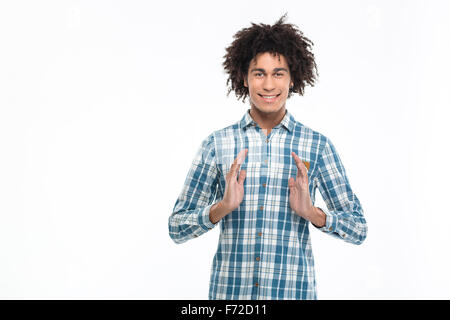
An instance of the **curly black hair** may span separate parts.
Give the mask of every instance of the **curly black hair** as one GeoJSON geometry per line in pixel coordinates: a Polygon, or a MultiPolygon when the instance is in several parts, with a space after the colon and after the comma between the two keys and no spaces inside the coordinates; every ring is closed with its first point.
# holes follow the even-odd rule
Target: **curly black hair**
{"type": "Polygon", "coordinates": [[[228,91],[227,96],[234,90],[238,99],[243,98],[243,103],[249,93],[248,88],[244,86],[244,78],[247,77],[249,65],[252,59],[260,53],[269,52],[273,55],[281,54],[286,58],[290,71],[291,79],[294,83],[288,94],[288,99],[294,93],[304,94],[304,88],[307,82],[310,86],[314,86],[318,73],[313,54],[310,49],[314,43],[306,38],[296,25],[284,23],[287,12],[272,26],[264,24],[258,24],[251,23],[252,27],[242,29],[233,36],[235,39],[232,43],[226,50],[223,65],[226,72],[229,76],[227,82],[227,87],[230,81],[231,85],[228,91]]]}

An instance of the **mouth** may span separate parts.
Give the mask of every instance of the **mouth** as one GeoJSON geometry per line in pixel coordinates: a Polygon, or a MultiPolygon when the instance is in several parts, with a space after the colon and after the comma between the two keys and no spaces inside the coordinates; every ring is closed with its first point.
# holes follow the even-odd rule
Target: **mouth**
{"type": "Polygon", "coordinates": [[[275,102],[280,95],[281,94],[275,95],[264,95],[258,94],[264,101],[268,103],[271,103],[275,102]]]}

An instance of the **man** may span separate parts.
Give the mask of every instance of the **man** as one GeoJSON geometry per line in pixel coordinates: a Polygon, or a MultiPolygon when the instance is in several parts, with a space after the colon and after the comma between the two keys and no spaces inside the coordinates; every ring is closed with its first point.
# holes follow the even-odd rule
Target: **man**
{"type": "Polygon", "coordinates": [[[235,36],[235,40],[227,50],[224,65],[232,85],[228,95],[233,89],[239,98],[250,96],[250,107],[241,120],[232,125],[212,133],[202,143],[194,159],[181,193],[176,202],[169,220],[169,234],[176,243],[182,243],[205,233],[220,224],[219,246],[213,260],[210,282],[209,299],[317,299],[314,264],[309,231],[309,223],[320,230],[350,243],[361,244],[366,237],[367,227],[360,202],[352,190],[344,168],[335,148],[330,139],[295,120],[286,108],[286,101],[294,92],[302,95],[305,83],[314,84],[316,67],[313,54],[309,51],[310,41],[293,25],[283,23],[284,16],[272,26],[262,24],[241,30],[235,36]],[[314,207],[315,189],[319,189],[328,208],[314,207]]]}

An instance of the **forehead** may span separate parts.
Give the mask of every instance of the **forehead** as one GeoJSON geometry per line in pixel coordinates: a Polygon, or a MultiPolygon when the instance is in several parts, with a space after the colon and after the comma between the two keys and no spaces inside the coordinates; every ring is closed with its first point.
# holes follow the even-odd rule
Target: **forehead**
{"type": "Polygon", "coordinates": [[[288,66],[287,62],[285,58],[282,54],[277,53],[275,54],[267,52],[263,52],[265,53],[260,53],[258,54],[251,60],[250,65],[256,67],[260,66],[260,67],[264,66],[283,67],[287,68],[288,66]]]}

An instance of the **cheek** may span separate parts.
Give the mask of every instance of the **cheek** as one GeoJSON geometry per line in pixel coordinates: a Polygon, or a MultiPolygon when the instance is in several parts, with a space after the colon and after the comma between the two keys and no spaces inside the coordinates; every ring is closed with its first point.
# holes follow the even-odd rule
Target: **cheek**
{"type": "Polygon", "coordinates": [[[287,97],[289,92],[289,88],[283,88],[282,92],[281,93],[281,97],[285,98],[286,97],[287,97]]]}

